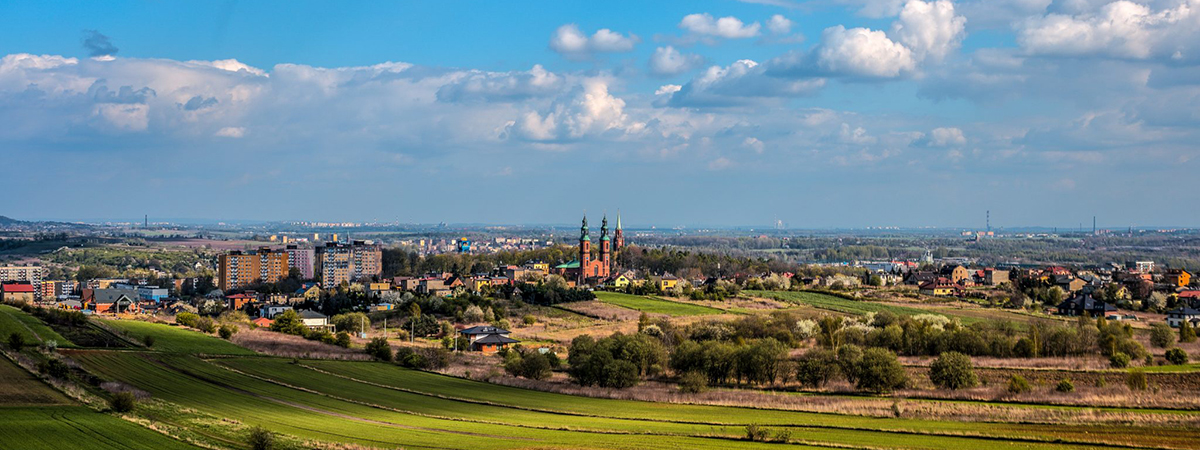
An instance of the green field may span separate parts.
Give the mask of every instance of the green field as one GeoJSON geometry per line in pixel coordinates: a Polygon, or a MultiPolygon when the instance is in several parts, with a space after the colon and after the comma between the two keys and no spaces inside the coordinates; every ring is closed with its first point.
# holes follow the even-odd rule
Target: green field
{"type": "Polygon", "coordinates": [[[113,416],[97,412],[82,406],[0,407],[0,448],[18,450],[50,450],[73,449],[104,450],[163,450],[186,449],[193,450],[198,448],[173,439],[167,436],[113,416]]]}
{"type": "Polygon", "coordinates": [[[726,312],[719,309],[698,305],[667,300],[655,297],[634,295],[610,292],[596,292],[597,299],[604,303],[648,313],[663,314],[674,316],[699,315],[721,314],[726,312]]]}
{"type": "Polygon", "coordinates": [[[191,330],[178,326],[132,320],[121,320],[95,319],[109,328],[125,336],[134,342],[142,343],[145,336],[152,336],[154,341],[151,350],[173,353],[180,353],[210,355],[255,355],[253,351],[238,346],[214,336],[191,330]]]}
{"type": "Polygon", "coordinates": [[[56,342],[59,347],[73,347],[72,343],[37,318],[9,305],[0,305],[0,337],[6,340],[13,331],[21,334],[28,345],[38,345],[52,340],[56,342]]]}
{"type": "Polygon", "coordinates": [[[807,305],[822,309],[851,314],[865,314],[871,312],[889,311],[898,315],[914,315],[932,313],[927,310],[916,308],[885,304],[864,300],[851,300],[823,293],[803,291],[769,291],[747,290],[742,291],[742,295],[778,300],[783,302],[807,305]]]}
{"type": "Polygon", "coordinates": [[[760,424],[774,431],[788,431],[790,443],[826,447],[835,446],[939,449],[988,448],[1093,448],[1092,444],[1161,446],[1183,448],[1193,445],[1190,430],[1120,426],[1063,426],[895,419],[731,407],[657,403],[570,396],[495,385],[405,369],[385,363],[293,360],[266,357],[228,358],[207,361],[188,356],[130,352],[94,351],[68,351],[72,357],[103,378],[127,383],[151,393],[155,398],[206,416],[194,423],[176,417],[174,407],[151,410],[149,419],[167,421],[219,435],[224,432],[206,427],[215,421],[235,420],[246,425],[261,425],[299,440],[312,440],[383,447],[500,449],[515,448],[765,448],[779,445],[743,441],[746,424],[760,424]]]}
{"type": "Polygon", "coordinates": [[[71,400],[61,393],[54,389],[6,358],[0,357],[0,405],[6,406],[71,405],[71,400]]]}

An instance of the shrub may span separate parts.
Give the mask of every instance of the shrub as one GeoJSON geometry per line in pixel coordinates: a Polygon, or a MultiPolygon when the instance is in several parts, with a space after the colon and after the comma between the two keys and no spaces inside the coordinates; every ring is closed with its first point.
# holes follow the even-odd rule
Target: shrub
{"type": "Polygon", "coordinates": [[[522,377],[537,380],[543,380],[550,377],[552,373],[550,364],[546,357],[537,351],[532,351],[527,353],[522,357],[518,375],[522,377]]]}
{"type": "Polygon", "coordinates": [[[210,334],[216,332],[216,324],[211,318],[207,317],[202,317],[195,321],[195,327],[201,331],[210,334]]]}
{"type": "Polygon", "coordinates": [[[1187,353],[1183,350],[1179,348],[1173,348],[1166,351],[1165,357],[1171,364],[1178,365],[1186,364],[1189,360],[1187,353]]]}
{"type": "Polygon", "coordinates": [[[275,440],[274,434],[268,430],[260,426],[255,426],[249,430],[248,442],[252,450],[270,450],[274,448],[275,440]]]}
{"type": "Polygon", "coordinates": [[[153,335],[148,334],[143,336],[142,340],[143,344],[145,347],[150,348],[155,344],[155,339],[153,335]]]}
{"type": "Polygon", "coordinates": [[[767,429],[758,425],[758,424],[753,423],[746,426],[746,439],[752,441],[765,441],[768,435],[767,429]]]}
{"type": "Polygon", "coordinates": [[[25,345],[23,336],[17,332],[12,332],[8,338],[8,344],[11,349],[16,352],[19,352],[25,345]]]}
{"type": "Polygon", "coordinates": [[[1131,369],[1127,375],[1126,380],[1126,385],[1132,390],[1146,390],[1148,386],[1147,379],[1145,373],[1142,369],[1131,369]]]}
{"type": "Polygon", "coordinates": [[[194,313],[186,312],[182,312],[176,315],[175,320],[177,324],[190,327],[195,327],[196,322],[200,319],[200,316],[194,313]]]}
{"type": "Polygon", "coordinates": [[[238,330],[236,326],[230,325],[222,325],[218,331],[219,336],[223,339],[229,340],[238,330]]]}
{"type": "Polygon", "coordinates": [[[337,333],[336,338],[335,344],[341,347],[345,348],[349,348],[351,344],[351,338],[348,332],[342,331],[337,333]]]}
{"type": "Polygon", "coordinates": [[[683,393],[700,393],[707,390],[707,377],[703,374],[697,371],[691,371],[681,375],[679,383],[679,391],[683,393]]]}
{"type": "Polygon", "coordinates": [[[937,386],[952,390],[973,387],[978,384],[978,379],[973,370],[972,362],[969,356],[956,352],[944,352],[930,365],[930,380],[937,386]]]}
{"type": "Polygon", "coordinates": [[[1175,340],[1174,331],[1166,323],[1158,322],[1152,325],[1150,332],[1150,343],[1154,346],[1160,348],[1166,348],[1171,346],[1175,340]]]}
{"type": "Polygon", "coordinates": [[[1007,387],[1008,392],[1015,394],[1025,393],[1031,391],[1031,387],[1028,381],[1023,377],[1019,375],[1013,375],[1009,380],[1007,387]]]}
{"type": "Polygon", "coordinates": [[[374,358],[381,361],[392,361],[393,355],[390,345],[385,338],[378,337],[373,339],[365,346],[365,352],[374,358]]]}
{"type": "Polygon", "coordinates": [[[127,413],[133,411],[136,404],[136,398],[131,392],[118,392],[109,401],[109,405],[112,410],[119,413],[127,413]]]}
{"type": "Polygon", "coordinates": [[[66,379],[70,373],[70,368],[60,360],[56,359],[49,359],[49,360],[38,363],[38,368],[39,372],[50,376],[57,379],[66,379]]]}
{"type": "Polygon", "coordinates": [[[1179,342],[1184,343],[1190,343],[1196,341],[1197,337],[1194,329],[1190,322],[1191,321],[1183,321],[1180,326],[1179,333],[1179,342]]]}
{"type": "Polygon", "coordinates": [[[863,352],[856,375],[857,381],[856,386],[860,389],[879,393],[888,392],[894,389],[902,387],[907,383],[907,376],[903,367],[899,362],[895,354],[885,349],[877,348],[872,348],[863,352]]]}
{"type": "Polygon", "coordinates": [[[1069,379],[1063,378],[1057,385],[1055,389],[1059,392],[1064,393],[1069,393],[1074,391],[1074,385],[1069,379]]]}
{"type": "Polygon", "coordinates": [[[1128,366],[1131,360],[1130,356],[1122,352],[1118,352],[1113,354],[1110,358],[1110,365],[1115,368],[1124,368],[1128,366]]]}
{"type": "Polygon", "coordinates": [[[527,326],[534,325],[536,322],[536,317],[531,314],[527,314],[523,316],[523,323],[527,326]]]}

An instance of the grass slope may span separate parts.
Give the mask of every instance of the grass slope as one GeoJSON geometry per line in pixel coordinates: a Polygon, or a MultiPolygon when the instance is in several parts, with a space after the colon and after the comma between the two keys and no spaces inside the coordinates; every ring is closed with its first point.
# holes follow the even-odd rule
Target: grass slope
{"type": "Polygon", "coordinates": [[[85,449],[92,450],[192,450],[197,448],[124,420],[80,406],[3,407],[0,411],[0,448],[7,449],[36,450],[85,449]]]}
{"type": "Polygon", "coordinates": [[[0,405],[7,406],[67,405],[72,403],[65,395],[54,389],[6,358],[0,357],[0,405]]]}
{"type": "Polygon", "coordinates": [[[22,335],[26,343],[30,345],[36,345],[52,340],[56,341],[59,347],[74,347],[72,343],[37,318],[17,308],[7,305],[0,305],[0,337],[6,341],[12,332],[16,332],[22,335]]]}
{"type": "Polygon", "coordinates": [[[719,309],[699,305],[676,302],[655,297],[631,295],[622,293],[606,292],[596,292],[597,299],[602,302],[625,308],[650,313],[663,314],[675,316],[721,314],[726,312],[719,309]]]}
{"type": "Polygon", "coordinates": [[[151,350],[173,353],[179,353],[213,355],[253,355],[257,353],[213,336],[176,326],[133,320],[118,320],[96,319],[109,328],[123,334],[133,341],[141,344],[145,336],[152,336],[154,340],[151,350]]]}

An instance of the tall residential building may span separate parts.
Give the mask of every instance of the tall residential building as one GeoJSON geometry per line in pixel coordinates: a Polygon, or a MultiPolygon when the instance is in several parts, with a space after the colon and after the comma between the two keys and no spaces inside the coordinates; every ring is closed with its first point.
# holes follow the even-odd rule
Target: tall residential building
{"type": "Polygon", "coordinates": [[[285,251],[277,251],[266,248],[262,248],[254,252],[233,251],[220,257],[218,267],[218,286],[222,291],[244,287],[258,282],[267,283],[273,283],[287,277],[289,269],[289,254],[285,251]]]}
{"type": "Polygon", "coordinates": [[[287,252],[289,260],[289,267],[299,269],[302,279],[310,280],[315,278],[315,249],[311,247],[302,247],[292,244],[288,244],[285,250],[287,252]]]}
{"type": "Polygon", "coordinates": [[[36,265],[15,265],[7,264],[0,267],[0,282],[19,281],[31,283],[35,296],[40,300],[42,292],[41,286],[44,273],[44,268],[36,265]]]}
{"type": "Polygon", "coordinates": [[[328,242],[324,247],[318,247],[316,253],[317,271],[320,277],[321,286],[326,289],[334,288],[344,282],[364,280],[379,276],[382,269],[382,251],[381,247],[367,241],[354,241],[350,243],[328,242]]]}

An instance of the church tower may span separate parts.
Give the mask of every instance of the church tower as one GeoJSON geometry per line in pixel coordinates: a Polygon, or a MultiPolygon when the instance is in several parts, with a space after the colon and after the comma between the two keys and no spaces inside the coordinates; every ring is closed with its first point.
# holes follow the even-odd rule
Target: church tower
{"type": "Polygon", "coordinates": [[[598,276],[606,277],[608,275],[611,265],[610,252],[611,254],[611,239],[608,233],[608,228],[606,214],[602,220],[600,254],[599,266],[597,272],[598,276]]]}
{"type": "Polygon", "coordinates": [[[614,241],[613,251],[620,251],[624,246],[624,242],[621,219],[620,211],[618,209],[618,215],[617,215],[615,232],[614,237],[614,241]]]}
{"type": "Polygon", "coordinates": [[[586,215],[584,215],[581,228],[581,233],[579,241],[579,278],[577,281],[581,284],[585,281],[591,268],[591,246],[586,215]]]}

